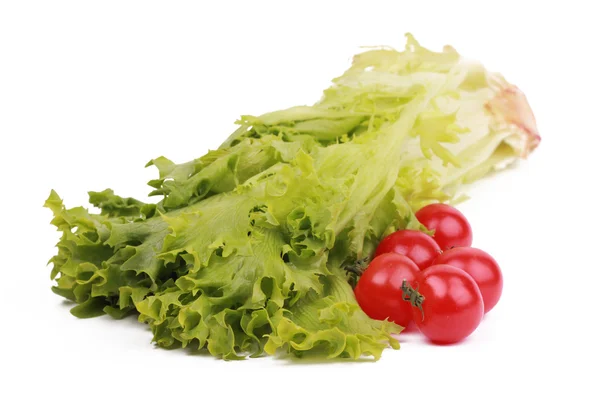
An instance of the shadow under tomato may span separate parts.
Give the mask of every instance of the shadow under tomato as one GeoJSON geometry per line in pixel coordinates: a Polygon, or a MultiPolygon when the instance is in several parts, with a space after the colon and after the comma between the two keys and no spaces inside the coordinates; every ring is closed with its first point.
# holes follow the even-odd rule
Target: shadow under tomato
{"type": "Polygon", "coordinates": [[[421,332],[419,330],[414,322],[415,321],[411,321],[403,330],[400,334],[409,333],[413,333],[417,332],[417,333],[421,332]]]}
{"type": "Polygon", "coordinates": [[[415,323],[411,321],[410,325],[409,323],[399,334],[392,335],[400,342],[401,345],[407,343],[423,343],[426,339],[421,333],[415,323]]]}
{"type": "Polygon", "coordinates": [[[442,343],[430,340],[429,338],[424,337],[425,342],[426,344],[441,347],[457,347],[468,343],[471,339],[470,335],[469,337],[468,337],[457,342],[449,343],[442,343]]]}

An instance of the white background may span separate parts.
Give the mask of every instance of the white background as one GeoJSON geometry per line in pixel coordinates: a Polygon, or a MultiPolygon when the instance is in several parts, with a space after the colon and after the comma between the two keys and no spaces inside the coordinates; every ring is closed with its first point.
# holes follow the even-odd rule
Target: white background
{"type": "Polygon", "coordinates": [[[0,351],[2,399],[21,399],[31,395],[52,399],[195,398],[403,398],[444,399],[547,398],[550,394],[573,399],[598,399],[598,284],[600,264],[597,243],[600,210],[597,193],[600,154],[598,44],[600,33],[591,1],[548,2],[370,1],[355,2],[263,1],[229,2],[225,1],[167,2],[141,1],[15,1],[0,2],[0,271],[0,351]],[[412,32],[423,45],[438,50],[445,44],[501,73],[526,93],[536,116],[543,143],[532,156],[516,168],[481,182],[470,191],[472,199],[460,206],[474,227],[474,245],[494,254],[504,270],[505,288],[501,301],[467,342],[443,348],[427,344],[416,334],[405,334],[400,351],[387,350],[377,363],[309,363],[270,358],[233,362],[154,348],[149,330],[132,318],[117,322],[108,318],[79,320],[69,314],[69,306],[50,291],[49,268],[45,266],[60,235],[49,225],[50,211],[41,207],[53,187],[71,207],[86,203],[88,191],[111,187],[119,194],[144,198],[154,171],[142,168],[149,159],[163,155],[181,163],[215,148],[233,130],[235,118],[316,101],[331,79],[342,73],[361,45],[404,46],[404,32],[412,32]]]}

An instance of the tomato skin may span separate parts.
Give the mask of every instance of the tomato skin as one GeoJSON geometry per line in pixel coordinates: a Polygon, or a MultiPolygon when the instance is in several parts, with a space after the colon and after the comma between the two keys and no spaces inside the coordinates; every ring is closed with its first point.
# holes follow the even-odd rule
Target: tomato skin
{"type": "Polygon", "coordinates": [[[455,208],[449,205],[441,203],[436,203],[425,206],[416,212],[415,216],[427,229],[435,231],[433,237],[443,251],[455,247],[467,247],[471,246],[473,237],[471,227],[465,216],[455,208]]]}
{"type": "Polygon", "coordinates": [[[458,247],[446,251],[437,257],[434,264],[448,264],[461,269],[468,273],[476,282],[481,292],[484,303],[484,312],[487,313],[497,304],[501,296],[503,285],[503,277],[498,263],[486,252],[477,248],[467,247],[458,247]]]}
{"type": "Polygon", "coordinates": [[[441,249],[432,237],[420,231],[412,230],[399,230],[385,237],[379,244],[374,255],[377,256],[386,253],[396,253],[405,255],[417,264],[418,268],[422,270],[430,266],[435,258],[441,253],[441,249]]]}
{"type": "Polygon", "coordinates": [[[394,253],[387,253],[374,258],[361,276],[354,291],[358,303],[364,312],[372,319],[383,320],[388,319],[405,328],[412,319],[411,304],[402,300],[403,295],[401,287],[404,279],[413,284],[419,271],[418,266],[406,256],[394,253]]]}
{"type": "Polygon", "coordinates": [[[450,344],[458,342],[469,336],[479,326],[484,314],[484,308],[482,296],[473,278],[464,271],[449,265],[439,264],[434,265],[419,273],[417,278],[418,292],[425,297],[422,304],[423,313],[416,307],[412,307],[414,321],[421,332],[433,342],[440,344],[450,344]]]}

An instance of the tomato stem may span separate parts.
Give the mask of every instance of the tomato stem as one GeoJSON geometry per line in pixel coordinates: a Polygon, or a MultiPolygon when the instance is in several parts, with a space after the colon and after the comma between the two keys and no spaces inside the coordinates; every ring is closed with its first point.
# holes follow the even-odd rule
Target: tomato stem
{"type": "Polygon", "coordinates": [[[344,266],[344,269],[349,272],[356,274],[357,276],[361,276],[365,270],[367,268],[369,259],[367,258],[363,258],[365,259],[358,260],[352,264],[351,264],[344,266]]]}
{"type": "Polygon", "coordinates": [[[424,320],[424,312],[422,306],[425,299],[423,295],[418,292],[418,286],[417,289],[412,288],[408,282],[404,279],[401,287],[403,294],[403,300],[410,302],[413,307],[417,307],[422,313],[422,320],[424,320]]]}
{"type": "Polygon", "coordinates": [[[364,258],[357,261],[351,264],[343,266],[348,276],[348,281],[353,288],[355,287],[357,283],[359,278],[364,272],[368,266],[369,258],[364,258]]]}

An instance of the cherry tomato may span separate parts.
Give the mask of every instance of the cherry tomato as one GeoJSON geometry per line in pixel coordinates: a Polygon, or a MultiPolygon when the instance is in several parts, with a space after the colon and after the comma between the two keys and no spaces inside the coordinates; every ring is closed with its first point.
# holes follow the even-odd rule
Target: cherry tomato
{"type": "Polygon", "coordinates": [[[420,331],[434,343],[447,344],[459,342],[471,334],[479,326],[484,314],[484,308],[482,296],[473,278],[464,271],[453,266],[442,264],[436,264],[420,272],[417,277],[417,286],[404,292],[405,298],[411,297],[409,303],[413,305],[412,310],[414,320],[420,331]]]}
{"type": "Polygon", "coordinates": [[[470,224],[462,213],[452,206],[440,203],[435,204],[431,204],[422,208],[415,214],[418,220],[427,228],[435,231],[433,237],[443,251],[455,247],[467,247],[472,245],[472,230],[470,224]]]}
{"type": "Polygon", "coordinates": [[[501,296],[503,285],[503,277],[498,263],[487,253],[480,249],[469,247],[458,247],[446,251],[438,257],[434,262],[436,264],[448,264],[463,270],[473,277],[481,292],[484,303],[484,312],[487,313],[497,304],[501,296]]]}
{"type": "Polygon", "coordinates": [[[419,272],[418,266],[406,256],[394,253],[385,253],[373,259],[360,278],[355,289],[355,295],[358,303],[364,312],[373,319],[382,320],[388,319],[405,328],[412,319],[411,303],[402,300],[403,294],[401,287],[404,280],[414,283],[416,276],[419,272]]]}
{"type": "Polygon", "coordinates": [[[386,253],[396,253],[405,255],[414,261],[421,270],[430,266],[435,258],[441,253],[441,249],[432,237],[420,231],[412,230],[399,230],[385,237],[379,244],[374,255],[377,256],[386,253]]]}

